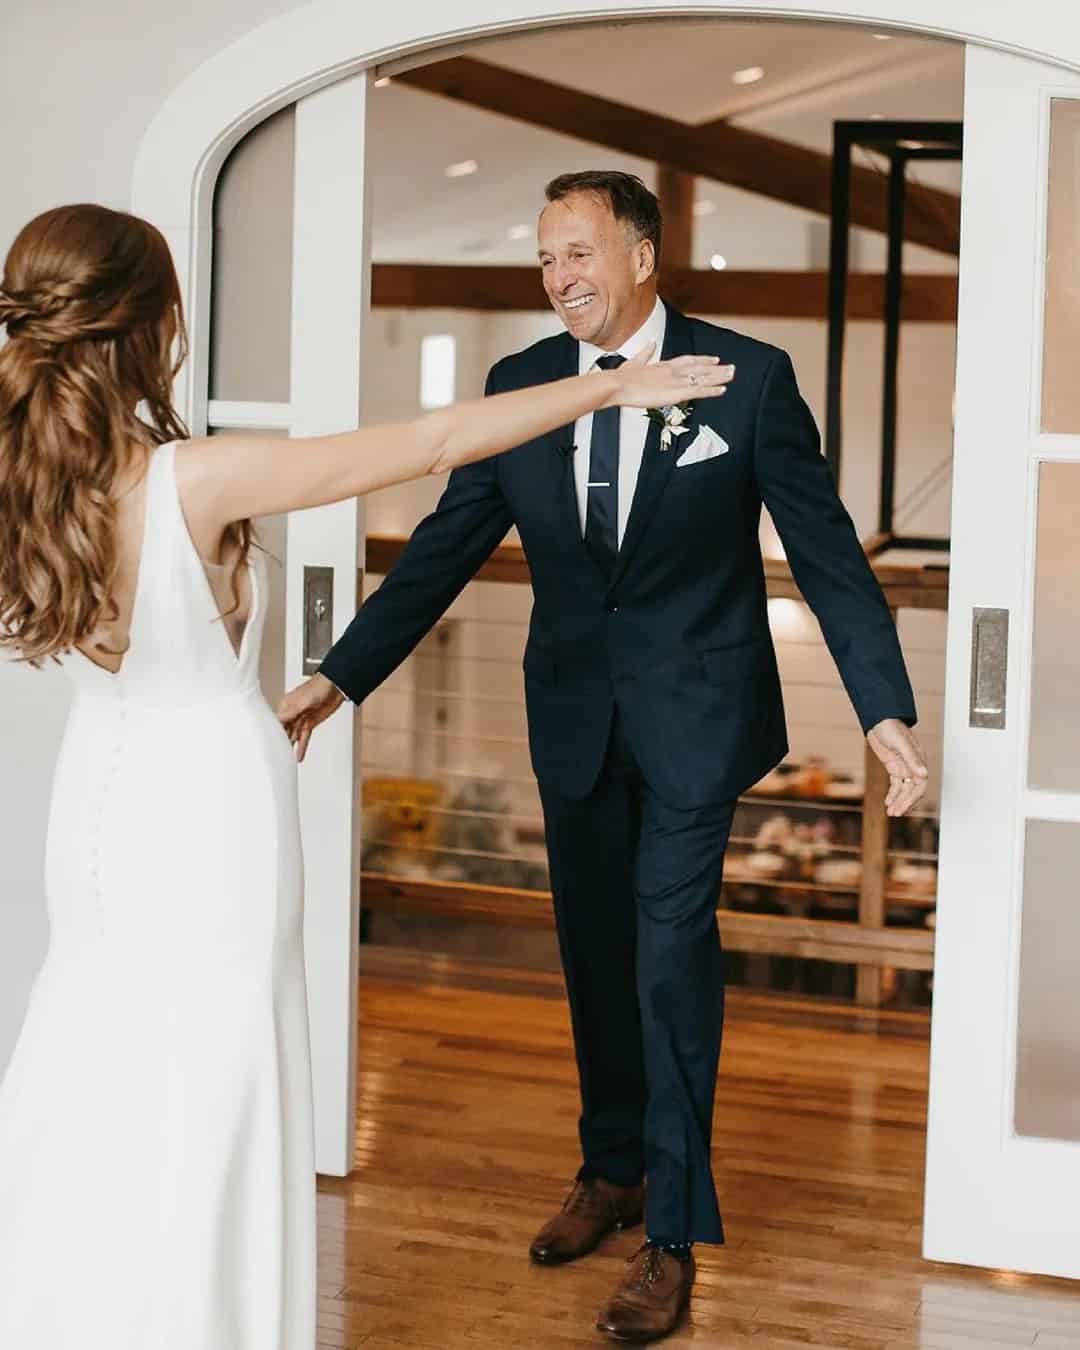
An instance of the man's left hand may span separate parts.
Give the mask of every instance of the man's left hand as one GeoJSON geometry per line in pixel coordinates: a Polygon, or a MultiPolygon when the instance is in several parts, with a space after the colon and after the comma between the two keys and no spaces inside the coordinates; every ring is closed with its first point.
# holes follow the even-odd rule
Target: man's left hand
{"type": "Polygon", "coordinates": [[[887,815],[897,817],[905,815],[926,794],[928,783],[928,769],[923,752],[911,730],[901,720],[889,718],[877,723],[867,735],[868,744],[889,773],[890,785],[885,801],[887,815]]]}
{"type": "Polygon", "coordinates": [[[294,753],[298,762],[304,760],[313,730],[340,707],[345,700],[344,694],[322,675],[316,672],[309,679],[286,694],[279,702],[277,708],[277,717],[284,727],[294,747],[294,753]]]}

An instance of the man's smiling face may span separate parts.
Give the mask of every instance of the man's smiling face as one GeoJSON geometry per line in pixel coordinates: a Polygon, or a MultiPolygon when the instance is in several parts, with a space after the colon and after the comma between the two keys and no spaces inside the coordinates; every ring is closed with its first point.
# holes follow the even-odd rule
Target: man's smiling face
{"type": "Polygon", "coordinates": [[[614,352],[643,324],[656,302],[654,249],[649,241],[638,240],[627,223],[616,219],[605,196],[590,192],[576,192],[551,203],[541,213],[538,228],[538,252],[544,287],[551,303],[573,338],[614,352]]]}

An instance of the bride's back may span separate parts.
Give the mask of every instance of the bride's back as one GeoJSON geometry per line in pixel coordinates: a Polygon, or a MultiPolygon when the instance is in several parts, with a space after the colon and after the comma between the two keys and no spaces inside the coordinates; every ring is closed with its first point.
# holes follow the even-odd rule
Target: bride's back
{"type": "Polygon", "coordinates": [[[152,450],[142,481],[129,492],[117,514],[117,586],[112,596],[116,611],[110,628],[93,636],[93,645],[80,645],[62,662],[80,689],[174,707],[201,704],[257,689],[258,653],[264,621],[265,571],[260,554],[254,551],[243,561],[208,569],[195,544],[184,513],[177,477],[177,444],[170,443],[152,450]],[[239,618],[239,642],[228,625],[239,618]],[[237,580],[238,605],[232,602],[233,578],[237,580]]]}
{"type": "MultiPolygon", "coordinates": [[[[108,615],[76,650],[108,674],[119,675],[130,648],[144,546],[154,547],[153,536],[163,522],[155,517],[165,516],[166,522],[179,510],[178,553],[171,564],[181,570],[176,579],[179,585],[187,580],[185,533],[195,552],[236,659],[243,655],[246,630],[252,614],[254,596],[253,563],[234,546],[218,559],[206,555],[223,550],[220,530],[208,529],[185,502],[182,476],[179,464],[174,467],[175,506],[165,485],[158,485],[159,491],[152,505],[148,500],[155,451],[147,452],[130,484],[123,484],[115,505],[115,568],[108,615]]],[[[201,608],[202,586],[195,582],[196,598],[201,608]]],[[[174,457],[177,447],[168,447],[174,457]]]]}

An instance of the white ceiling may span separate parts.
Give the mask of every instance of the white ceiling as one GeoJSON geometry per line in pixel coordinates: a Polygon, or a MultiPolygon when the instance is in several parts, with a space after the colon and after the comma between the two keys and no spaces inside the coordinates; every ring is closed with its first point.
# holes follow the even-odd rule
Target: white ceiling
{"type": "MultiPolygon", "coordinates": [[[[834,119],[885,117],[960,120],[962,113],[963,47],[900,35],[879,41],[870,30],[837,25],[731,21],[719,19],[570,26],[459,49],[477,58],[690,123],[727,116],[740,125],[829,152],[834,119]],[[755,64],[766,68],[764,80],[739,87],[730,80],[733,71],[755,64]]],[[[373,92],[371,154],[374,190],[374,254],[377,261],[528,263],[535,259],[535,241],[510,239],[511,227],[534,224],[547,179],[567,170],[602,166],[630,170],[655,185],[655,164],[602,149],[587,140],[563,136],[394,83],[373,92]],[[479,161],[478,173],[448,180],[445,165],[467,159],[479,161]]],[[[711,253],[722,252],[732,268],[820,266],[821,228],[810,213],[702,179],[697,192],[717,209],[697,222],[695,265],[706,266],[711,253]]],[[[912,246],[905,262],[918,270],[954,270],[956,261],[912,246]]],[[[958,189],[957,166],[915,166],[912,177],[958,189]]],[[[880,267],[885,252],[880,238],[867,236],[855,265],[880,267]]]]}

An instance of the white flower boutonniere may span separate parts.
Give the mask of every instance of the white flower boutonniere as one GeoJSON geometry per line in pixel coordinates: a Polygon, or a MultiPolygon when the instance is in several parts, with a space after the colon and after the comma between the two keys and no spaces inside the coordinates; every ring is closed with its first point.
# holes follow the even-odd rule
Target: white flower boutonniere
{"type": "Polygon", "coordinates": [[[646,414],[650,423],[660,427],[660,449],[669,450],[675,437],[683,434],[690,429],[687,425],[693,410],[693,404],[688,402],[647,409],[646,414]]]}

